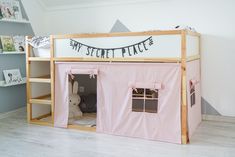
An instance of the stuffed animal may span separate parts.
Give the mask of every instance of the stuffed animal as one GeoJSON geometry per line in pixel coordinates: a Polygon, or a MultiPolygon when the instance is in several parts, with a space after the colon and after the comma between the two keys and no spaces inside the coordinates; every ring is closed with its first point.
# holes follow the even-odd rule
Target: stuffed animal
{"type": "Polygon", "coordinates": [[[83,113],[93,113],[97,112],[97,100],[96,96],[97,98],[96,94],[87,94],[89,95],[82,96],[81,99],[81,103],[79,105],[80,108],[83,113]]]}
{"type": "Polygon", "coordinates": [[[69,83],[69,118],[74,118],[81,117],[82,115],[82,113],[79,106],[78,106],[81,100],[80,96],[78,94],[78,82],[76,81],[72,82],[74,83],[72,84],[71,80],[69,83]]]}

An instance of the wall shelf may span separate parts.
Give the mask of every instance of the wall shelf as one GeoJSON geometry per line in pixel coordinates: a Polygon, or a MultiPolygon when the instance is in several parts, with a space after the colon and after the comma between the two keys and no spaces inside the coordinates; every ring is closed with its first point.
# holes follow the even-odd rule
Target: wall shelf
{"type": "Polygon", "coordinates": [[[0,19],[0,22],[6,22],[19,23],[25,24],[30,23],[28,20],[24,19],[20,20],[14,19],[0,19]]]}
{"type": "Polygon", "coordinates": [[[11,52],[4,52],[0,53],[0,55],[25,55],[25,52],[21,52],[13,51],[11,52]]]}
{"type": "Polygon", "coordinates": [[[4,81],[0,81],[0,87],[7,87],[19,85],[26,84],[26,77],[24,77],[23,79],[22,77],[22,82],[18,83],[6,84],[6,82],[4,81]]]}

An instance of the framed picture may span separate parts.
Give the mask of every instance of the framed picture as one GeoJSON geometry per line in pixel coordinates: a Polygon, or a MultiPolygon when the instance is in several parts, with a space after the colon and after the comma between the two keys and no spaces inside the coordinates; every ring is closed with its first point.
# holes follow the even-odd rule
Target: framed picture
{"type": "Polygon", "coordinates": [[[15,46],[15,50],[19,52],[24,52],[25,50],[25,37],[23,36],[13,36],[14,46],[15,46]]]}
{"type": "Polygon", "coordinates": [[[9,70],[3,70],[3,72],[6,84],[16,84],[22,82],[22,79],[21,74],[19,69],[11,69],[9,70]]]}
{"type": "Polygon", "coordinates": [[[0,40],[0,53],[2,53],[3,49],[2,51],[2,46],[1,37],[0,40]]]}
{"type": "Polygon", "coordinates": [[[3,12],[2,14],[3,6],[1,2],[0,0],[0,21],[3,17],[3,12]]]}
{"type": "Polygon", "coordinates": [[[17,0],[12,0],[12,7],[14,12],[15,18],[15,19],[22,20],[22,14],[20,4],[21,3],[17,0]]]}
{"type": "Polygon", "coordinates": [[[14,1],[10,0],[0,0],[1,6],[1,11],[3,18],[10,19],[15,19],[15,13],[13,9],[12,2],[14,1]]]}
{"type": "Polygon", "coordinates": [[[1,36],[1,39],[3,51],[3,52],[7,51],[5,52],[14,51],[15,51],[15,48],[13,38],[10,36],[1,36]]]}

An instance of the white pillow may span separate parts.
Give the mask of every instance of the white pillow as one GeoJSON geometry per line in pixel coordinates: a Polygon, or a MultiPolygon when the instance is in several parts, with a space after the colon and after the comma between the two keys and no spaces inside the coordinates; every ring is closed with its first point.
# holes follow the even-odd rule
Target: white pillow
{"type": "Polygon", "coordinates": [[[50,48],[50,37],[48,36],[43,37],[41,36],[38,36],[34,37],[32,39],[28,40],[29,44],[35,48],[46,48],[44,49],[49,48],[50,48]]]}

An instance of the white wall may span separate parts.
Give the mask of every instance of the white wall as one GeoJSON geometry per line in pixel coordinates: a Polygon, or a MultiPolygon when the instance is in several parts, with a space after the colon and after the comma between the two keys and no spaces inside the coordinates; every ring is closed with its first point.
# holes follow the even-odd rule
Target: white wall
{"type": "MultiPolygon", "coordinates": [[[[235,73],[233,69],[235,66],[235,61],[233,61],[235,57],[235,13],[234,8],[235,4],[235,0],[164,0],[155,2],[111,6],[108,5],[101,7],[74,8],[56,9],[52,11],[48,11],[44,17],[45,23],[45,30],[38,30],[38,26],[35,26],[35,30],[39,32],[45,31],[44,34],[60,34],[102,32],[109,32],[116,19],[120,19],[131,31],[141,31],[161,29],[169,29],[176,25],[181,24],[195,27],[202,35],[202,43],[201,47],[202,53],[202,95],[220,114],[228,116],[235,116],[235,86],[234,82],[235,78],[235,73]]],[[[38,21],[35,21],[35,25],[37,25],[38,21]]]]}
{"type": "Polygon", "coordinates": [[[30,22],[33,28],[35,35],[44,35],[46,31],[45,28],[45,22],[44,24],[46,13],[43,7],[39,4],[37,0],[21,0],[25,10],[28,16],[30,22]]]}

